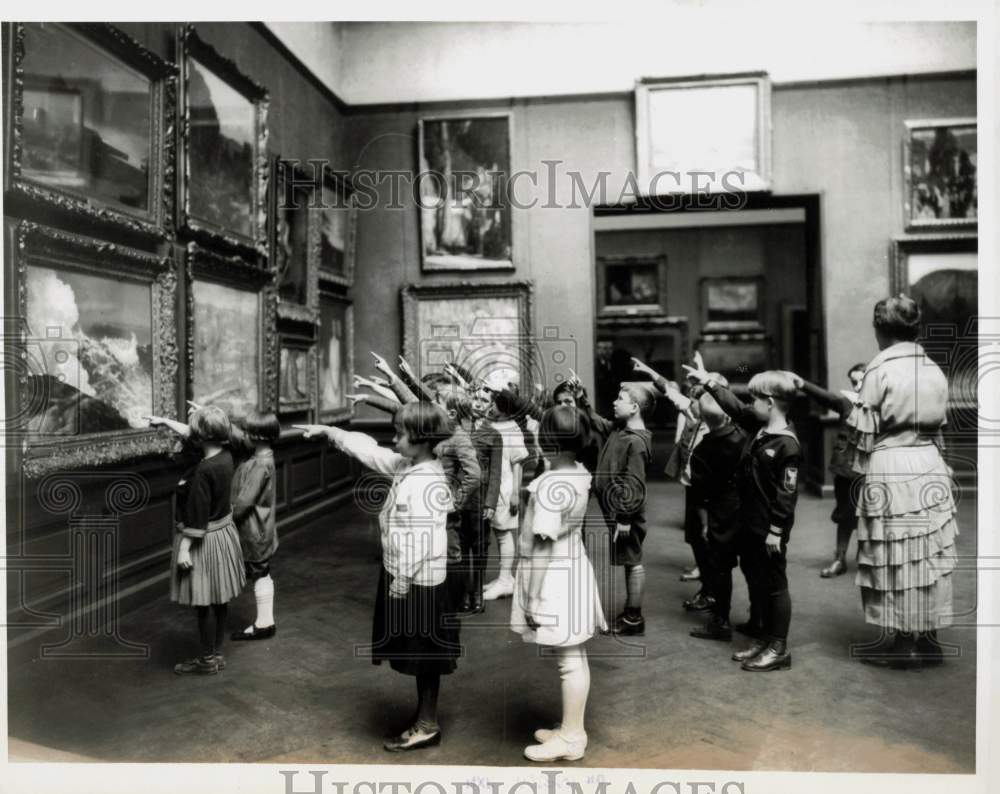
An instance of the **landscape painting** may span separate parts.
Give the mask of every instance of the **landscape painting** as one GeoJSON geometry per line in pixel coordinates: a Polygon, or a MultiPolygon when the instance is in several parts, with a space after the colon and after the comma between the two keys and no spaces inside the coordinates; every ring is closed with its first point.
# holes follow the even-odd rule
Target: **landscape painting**
{"type": "Polygon", "coordinates": [[[194,309],[193,353],[192,398],[195,403],[220,405],[237,417],[257,408],[260,398],[260,345],[261,307],[259,293],[196,279],[192,283],[194,309]]]}
{"type": "Polygon", "coordinates": [[[147,427],[145,417],[153,412],[152,287],[147,283],[32,265],[26,268],[29,380],[29,432],[47,435],[76,435],[147,427]]]}

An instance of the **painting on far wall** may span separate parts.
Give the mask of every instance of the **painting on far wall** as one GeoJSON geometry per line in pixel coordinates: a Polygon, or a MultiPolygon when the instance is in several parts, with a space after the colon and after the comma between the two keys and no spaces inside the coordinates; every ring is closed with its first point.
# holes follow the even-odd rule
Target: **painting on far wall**
{"type": "Polygon", "coordinates": [[[905,203],[905,219],[908,230],[918,230],[923,228],[973,226],[977,223],[978,205],[978,163],[977,124],[974,118],[907,121],[904,145],[905,203]]]}
{"type": "Polygon", "coordinates": [[[424,270],[460,270],[513,269],[511,214],[506,199],[506,181],[511,172],[510,116],[500,115],[468,117],[426,118],[419,121],[421,239],[424,270]]]}
{"type": "Polygon", "coordinates": [[[203,280],[194,279],[191,286],[194,306],[193,337],[189,343],[193,345],[192,399],[195,403],[220,405],[235,416],[245,415],[248,411],[257,409],[260,401],[260,339],[262,323],[259,293],[203,280]]]}
{"type": "Polygon", "coordinates": [[[75,435],[148,427],[145,417],[153,413],[153,357],[151,288],[149,284],[79,272],[30,265],[26,270],[27,314],[29,338],[45,340],[44,354],[33,357],[38,368],[30,377],[46,381],[46,388],[36,387],[32,392],[46,395],[46,400],[29,419],[29,432],[47,435],[75,435]]]}
{"type": "Polygon", "coordinates": [[[353,308],[348,301],[329,295],[322,295],[320,301],[319,348],[319,412],[321,421],[335,421],[351,416],[352,404],[347,398],[353,376],[353,308]]]}

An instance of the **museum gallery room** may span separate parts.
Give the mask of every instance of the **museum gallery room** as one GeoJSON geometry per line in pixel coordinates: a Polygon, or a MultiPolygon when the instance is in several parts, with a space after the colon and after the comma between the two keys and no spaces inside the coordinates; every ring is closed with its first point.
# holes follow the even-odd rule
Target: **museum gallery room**
{"type": "Polygon", "coordinates": [[[973,22],[793,22],[738,30],[682,18],[663,47],[658,27],[632,23],[428,22],[4,23],[4,273],[7,521],[5,571],[10,760],[477,765],[915,773],[976,772],[977,337],[978,275],[977,24],[973,22]]]}

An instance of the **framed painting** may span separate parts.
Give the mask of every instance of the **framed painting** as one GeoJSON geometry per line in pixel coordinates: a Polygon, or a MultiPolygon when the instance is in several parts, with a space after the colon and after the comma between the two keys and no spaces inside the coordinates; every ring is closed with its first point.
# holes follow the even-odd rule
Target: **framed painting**
{"type": "Polygon", "coordinates": [[[200,404],[214,404],[223,407],[232,417],[241,417],[251,410],[274,411],[277,406],[278,363],[277,296],[267,269],[236,256],[225,256],[190,243],[187,249],[187,359],[189,399],[200,404]]]}
{"type": "Polygon", "coordinates": [[[418,123],[420,182],[420,222],[423,270],[428,271],[514,269],[511,209],[507,200],[506,182],[511,172],[511,118],[509,114],[485,114],[483,115],[423,118],[418,123]]]}
{"type": "Polygon", "coordinates": [[[920,342],[930,357],[942,368],[949,380],[949,409],[952,414],[945,432],[949,437],[966,432],[973,441],[978,433],[978,385],[979,381],[978,240],[977,235],[909,235],[893,239],[890,249],[891,277],[891,294],[906,293],[916,300],[921,310],[920,342]]]}
{"type": "Polygon", "coordinates": [[[318,273],[319,279],[327,285],[334,284],[349,288],[353,283],[356,234],[356,208],[352,188],[345,176],[326,168],[323,175],[319,206],[312,204],[309,213],[309,246],[310,266],[318,273]]]}
{"type": "Polygon", "coordinates": [[[439,372],[449,363],[463,368],[472,378],[485,380],[493,370],[507,369],[523,384],[538,382],[554,383],[569,375],[569,368],[576,368],[576,353],[571,341],[561,340],[553,329],[545,329],[540,340],[532,334],[532,282],[510,280],[489,282],[457,282],[437,284],[410,284],[402,289],[404,335],[403,352],[418,377],[439,372]]]}
{"type": "Polygon", "coordinates": [[[268,98],[266,89],[241,72],[235,64],[200,39],[194,25],[180,28],[177,48],[180,65],[180,100],[181,166],[178,170],[179,192],[179,227],[201,241],[241,251],[267,256],[266,223],[267,219],[266,186],[269,168],[266,149],[268,98]]]}
{"type": "Polygon", "coordinates": [[[280,414],[304,413],[312,411],[317,393],[316,352],[313,340],[298,336],[282,334],[280,341],[278,404],[280,414]]]}
{"type": "Polygon", "coordinates": [[[759,277],[723,277],[701,279],[701,331],[707,333],[758,332],[764,330],[765,308],[763,300],[763,279],[759,277]]]}
{"type": "Polygon", "coordinates": [[[310,255],[309,219],[312,194],[306,172],[275,156],[272,160],[272,173],[268,183],[271,225],[270,248],[270,263],[276,275],[279,296],[278,313],[284,319],[314,324],[318,317],[319,284],[317,262],[310,255]]]}
{"type": "Polygon", "coordinates": [[[740,192],[769,190],[771,183],[771,155],[770,82],[766,73],[757,72],[704,78],[642,79],[635,88],[637,165],[640,190],[647,194],[740,192]]]}
{"type": "Polygon", "coordinates": [[[975,118],[952,118],[948,119],[915,120],[905,121],[904,156],[904,213],[906,230],[911,231],[944,227],[973,227],[977,224],[978,204],[978,168],[977,123],[975,118]]]}
{"type": "Polygon", "coordinates": [[[696,349],[701,353],[705,368],[712,372],[718,372],[725,376],[738,391],[745,391],[745,385],[754,373],[770,369],[773,365],[774,353],[772,340],[763,334],[707,334],[697,340],[696,349]]]}
{"type": "Polygon", "coordinates": [[[15,200],[26,200],[83,220],[160,240],[172,233],[174,196],[174,121],[176,98],[176,66],[166,62],[112,25],[101,23],[13,23],[8,25],[9,49],[11,134],[5,186],[15,200]]]}
{"type": "Polygon", "coordinates": [[[6,435],[24,435],[23,471],[32,478],[56,470],[104,465],[139,457],[173,452],[176,441],[167,432],[148,428],[148,415],[176,416],[178,402],[175,303],[178,283],[171,259],[74,235],[23,221],[14,228],[11,254],[16,263],[18,312],[23,321],[15,353],[17,380],[17,422],[8,421],[6,435]]]}
{"type": "Polygon", "coordinates": [[[336,422],[348,419],[353,415],[353,405],[346,395],[350,393],[354,372],[354,344],[353,307],[348,299],[341,295],[323,291],[320,297],[318,356],[318,411],[320,421],[326,423],[336,422]]]}
{"type": "Polygon", "coordinates": [[[666,315],[666,256],[602,256],[597,258],[598,296],[598,317],[608,317],[642,315],[648,316],[666,315]]]}

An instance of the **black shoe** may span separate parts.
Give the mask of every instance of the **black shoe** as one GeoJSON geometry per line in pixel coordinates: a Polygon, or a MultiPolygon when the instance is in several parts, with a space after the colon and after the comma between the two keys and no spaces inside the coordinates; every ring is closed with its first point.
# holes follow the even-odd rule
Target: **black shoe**
{"type": "Polygon", "coordinates": [[[398,752],[409,751],[434,746],[440,744],[442,735],[440,730],[430,733],[425,733],[413,725],[399,736],[386,740],[383,744],[385,750],[392,752],[398,752]]]}
{"type": "Polygon", "coordinates": [[[693,612],[703,612],[712,610],[716,604],[716,599],[712,596],[699,592],[694,598],[688,599],[683,602],[683,606],[685,610],[693,612]]]}
{"type": "Polygon", "coordinates": [[[746,622],[733,625],[733,629],[747,637],[756,638],[760,638],[763,633],[763,627],[759,624],[752,621],[746,621],[746,622]]]}
{"type": "Polygon", "coordinates": [[[197,657],[178,664],[174,666],[174,672],[179,675],[213,675],[219,673],[219,667],[214,654],[213,655],[197,657]]]}
{"type": "Polygon", "coordinates": [[[907,661],[915,650],[915,644],[912,638],[907,634],[900,632],[889,630],[876,641],[852,646],[851,655],[867,665],[886,668],[900,663],[905,666],[907,661]]]}
{"type": "Polygon", "coordinates": [[[837,558],[828,566],[819,573],[822,578],[830,578],[842,575],[847,572],[848,568],[844,558],[837,558]]]}
{"type": "Polygon", "coordinates": [[[712,618],[703,627],[694,629],[689,632],[690,636],[697,638],[730,642],[732,638],[732,630],[728,620],[720,620],[716,618],[712,618]]]}
{"type": "Polygon", "coordinates": [[[743,662],[740,669],[753,672],[761,672],[790,669],[791,665],[791,654],[787,648],[787,642],[783,640],[774,640],[759,654],[743,662]]]}
{"type": "Polygon", "coordinates": [[[632,636],[639,635],[643,635],[645,630],[645,622],[643,616],[627,616],[622,613],[613,623],[608,633],[616,635],[632,636]]]}
{"type": "Polygon", "coordinates": [[[936,631],[919,635],[916,644],[916,651],[923,665],[928,666],[935,666],[943,664],[945,655],[944,648],[937,639],[936,631]]]}
{"type": "Polygon", "coordinates": [[[276,625],[272,624],[271,626],[262,628],[253,625],[247,630],[235,632],[231,635],[231,640],[238,641],[265,640],[275,636],[276,632],[276,625]]]}
{"type": "Polygon", "coordinates": [[[461,597],[459,609],[460,614],[470,614],[472,607],[471,598],[470,594],[466,593],[461,597]]]}
{"type": "Polygon", "coordinates": [[[768,646],[768,641],[758,638],[753,640],[749,646],[741,651],[735,652],[731,657],[733,661],[744,662],[751,660],[763,652],[768,646]]]}

